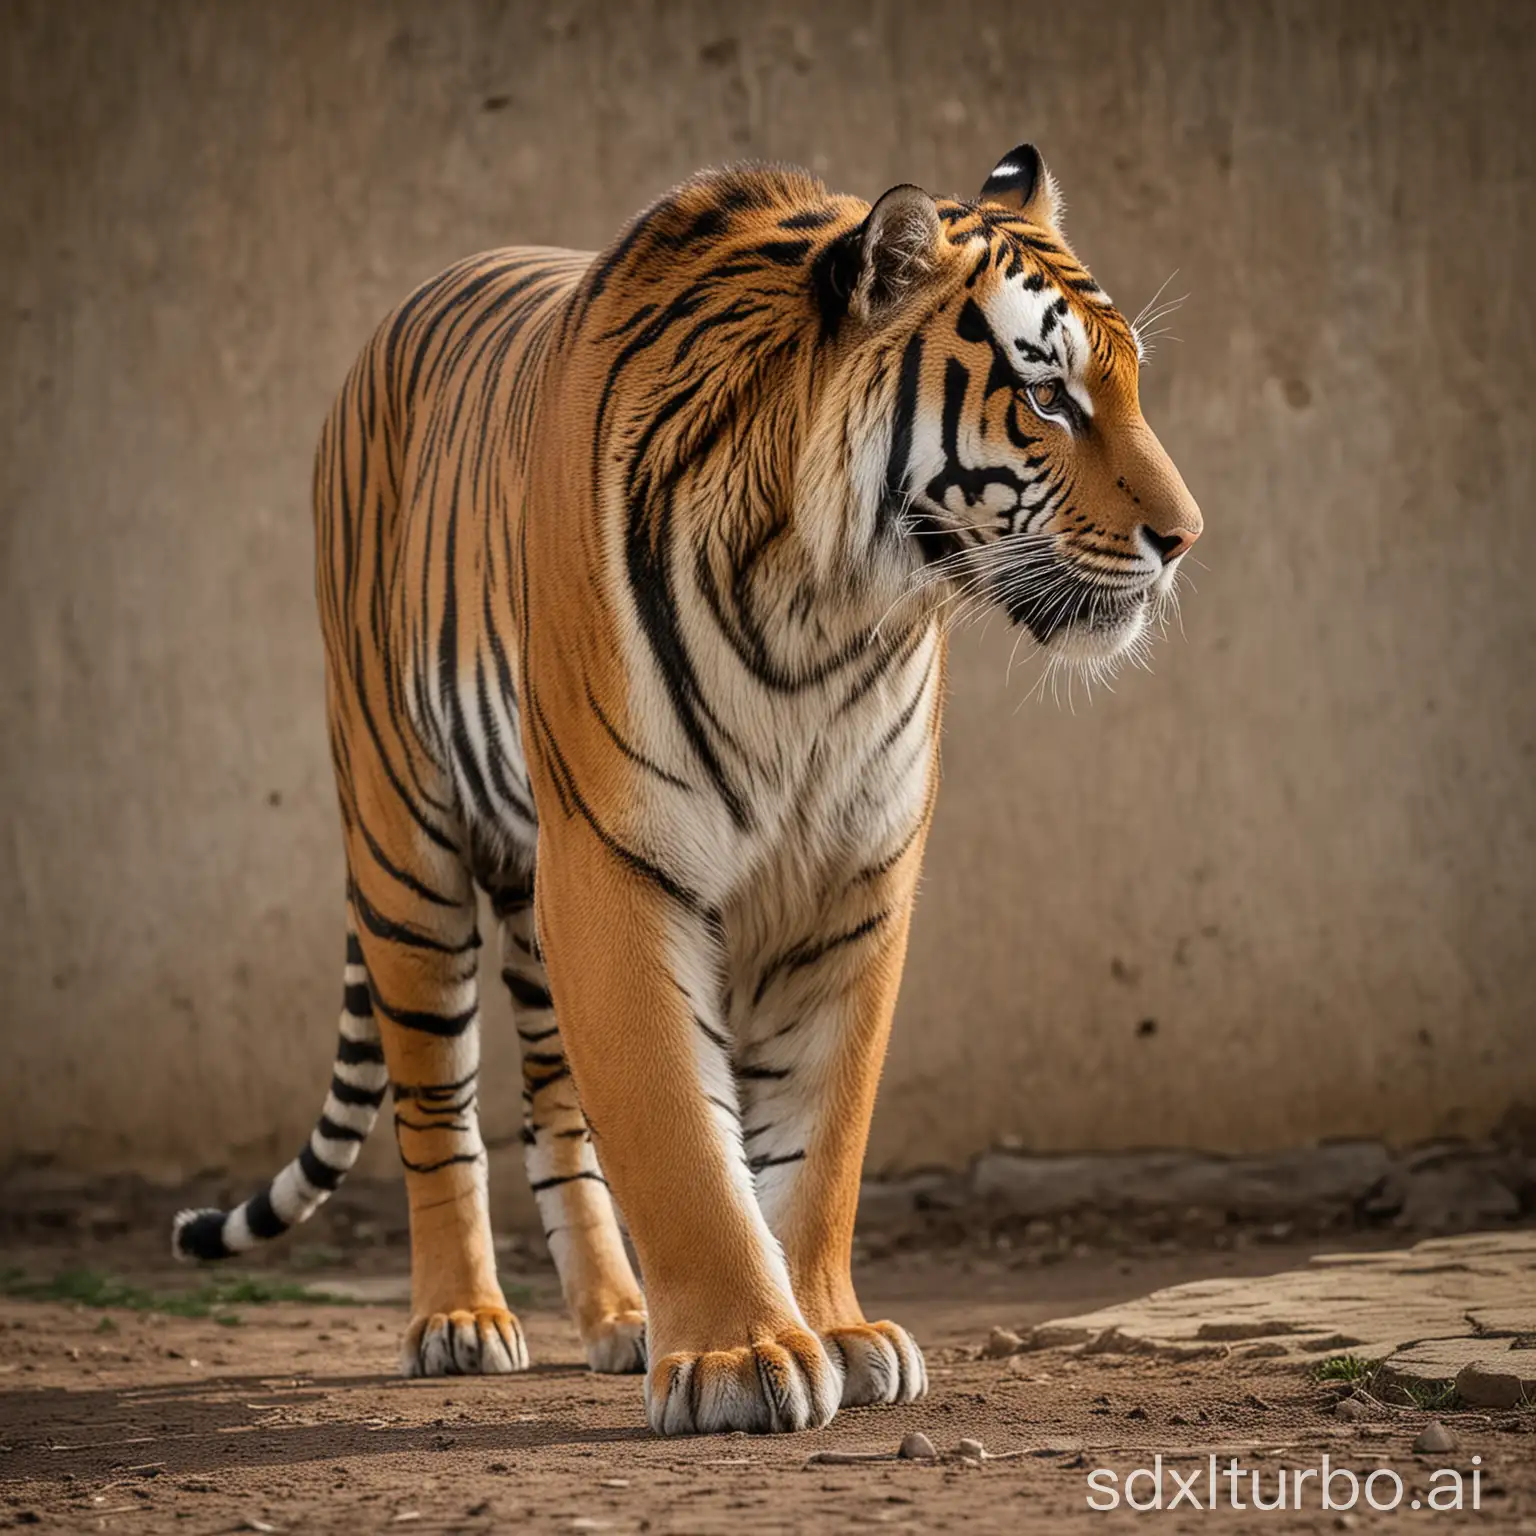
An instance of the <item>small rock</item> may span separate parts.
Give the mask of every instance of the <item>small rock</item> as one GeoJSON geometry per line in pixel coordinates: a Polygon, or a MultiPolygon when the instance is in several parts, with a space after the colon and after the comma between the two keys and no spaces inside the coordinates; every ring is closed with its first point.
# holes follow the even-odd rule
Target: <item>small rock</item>
{"type": "Polygon", "coordinates": [[[1128,1419],[1138,1421],[1145,1421],[1148,1417],[1146,1410],[1138,1405],[1132,1408],[1126,1415],[1128,1419]]]}
{"type": "Polygon", "coordinates": [[[1080,1441],[1067,1441],[1046,1444],[1029,1450],[1025,1454],[1035,1457],[1078,1456],[1084,1450],[1080,1441]]]}
{"type": "Polygon", "coordinates": [[[1462,1367],[1455,1379],[1456,1392],[1461,1400],[1472,1406],[1494,1409],[1510,1409],[1521,1403],[1525,1395],[1525,1385],[1520,1374],[1513,1371],[1502,1371],[1475,1360],[1462,1367]]]}
{"type": "Polygon", "coordinates": [[[611,1478],[598,1481],[598,1486],[613,1489],[624,1489],[630,1486],[629,1480],[621,1478],[611,1478]]]}
{"type": "Polygon", "coordinates": [[[1460,1444],[1457,1436],[1439,1421],[1431,1419],[1423,1428],[1413,1443],[1412,1450],[1420,1454],[1436,1454],[1452,1452],[1459,1450],[1460,1444]]]}
{"type": "Polygon", "coordinates": [[[1363,1420],[1369,1416],[1369,1411],[1366,1406],[1357,1399],[1352,1397],[1339,1400],[1334,1409],[1335,1417],[1350,1422],[1357,1422],[1363,1420]]]}
{"type": "Polygon", "coordinates": [[[937,1460],[937,1452],[931,1440],[921,1431],[914,1431],[906,1434],[901,1441],[898,1454],[901,1459],[926,1460],[937,1460]]]}
{"type": "Polygon", "coordinates": [[[865,1451],[823,1450],[812,1453],[805,1462],[806,1467],[821,1465],[846,1465],[890,1461],[898,1458],[894,1455],[885,1452],[865,1451]]]}
{"type": "Polygon", "coordinates": [[[1191,1420],[1181,1413],[1174,1412],[1170,1417],[1168,1422],[1172,1425],[1179,1426],[1186,1426],[1190,1424],[1191,1420]]]}
{"type": "Polygon", "coordinates": [[[1357,1517],[1351,1513],[1343,1513],[1335,1516],[1333,1524],[1336,1530],[1350,1530],[1355,1528],[1358,1523],[1357,1517]]]}
{"type": "Polygon", "coordinates": [[[987,1340],[981,1351],[982,1358],[991,1359],[1002,1359],[1017,1354],[1023,1347],[1023,1340],[1019,1334],[995,1325],[991,1330],[987,1340]]]}
{"type": "Polygon", "coordinates": [[[980,1441],[972,1438],[961,1438],[956,1445],[955,1454],[963,1459],[972,1459],[979,1462],[986,1459],[987,1454],[983,1445],[980,1441]]]}

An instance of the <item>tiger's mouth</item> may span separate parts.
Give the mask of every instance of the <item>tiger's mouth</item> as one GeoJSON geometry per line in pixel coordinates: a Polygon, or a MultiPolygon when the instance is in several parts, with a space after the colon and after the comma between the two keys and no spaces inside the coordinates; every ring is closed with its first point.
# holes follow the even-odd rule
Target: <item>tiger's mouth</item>
{"type": "Polygon", "coordinates": [[[1012,621],[1026,628],[1038,644],[1071,660],[1097,661],[1110,659],[1131,647],[1147,628],[1151,616],[1153,584],[1111,585],[1084,577],[1064,567],[1038,589],[1005,594],[1002,602],[1012,621]]]}

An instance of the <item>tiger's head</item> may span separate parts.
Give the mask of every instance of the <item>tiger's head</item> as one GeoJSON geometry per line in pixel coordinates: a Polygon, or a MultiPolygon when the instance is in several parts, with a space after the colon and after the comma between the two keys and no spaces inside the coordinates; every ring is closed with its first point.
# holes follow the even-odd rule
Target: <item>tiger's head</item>
{"type": "Polygon", "coordinates": [[[843,449],[873,542],[891,551],[906,596],[964,607],[984,597],[1001,606],[1052,656],[1093,669],[1137,648],[1203,524],[1199,508],[1141,412],[1137,385],[1142,350],[1136,332],[1073,254],[1060,231],[1056,188],[1037,151],[1026,143],[998,163],[973,204],[938,200],[915,186],[896,186],[819,253],[814,276],[843,387],[836,391],[843,449]]]}

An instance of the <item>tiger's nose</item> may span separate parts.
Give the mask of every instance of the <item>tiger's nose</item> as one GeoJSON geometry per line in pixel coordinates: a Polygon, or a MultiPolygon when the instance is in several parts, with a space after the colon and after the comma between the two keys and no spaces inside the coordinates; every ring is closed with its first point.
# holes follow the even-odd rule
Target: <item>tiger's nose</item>
{"type": "Polygon", "coordinates": [[[1199,535],[1198,531],[1180,528],[1163,535],[1147,525],[1142,525],[1140,532],[1147,543],[1165,566],[1177,559],[1191,547],[1199,535]]]}

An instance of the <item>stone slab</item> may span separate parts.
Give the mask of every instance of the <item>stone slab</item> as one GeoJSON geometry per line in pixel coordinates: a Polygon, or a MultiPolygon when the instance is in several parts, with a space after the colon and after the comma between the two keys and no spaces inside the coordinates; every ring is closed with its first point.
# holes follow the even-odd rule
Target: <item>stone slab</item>
{"type": "Polygon", "coordinates": [[[1153,1353],[1177,1357],[1252,1351],[1315,1360],[1338,1353],[1380,1363],[1433,1341],[1442,1347],[1437,1368],[1473,1363],[1490,1354],[1522,1357],[1516,1372],[1525,1380],[1525,1356],[1536,1366],[1536,1350],[1521,1349],[1527,1329],[1536,1334],[1536,1232],[1516,1231],[1433,1239],[1396,1252],[1322,1255],[1304,1268],[1262,1278],[1216,1279],[1168,1288],[1138,1300],[1038,1326],[1026,1335],[1031,1347],[1076,1346],[1087,1352],[1153,1353]],[[1506,1337],[1489,1341],[1485,1320],[1498,1320],[1506,1337]]]}

